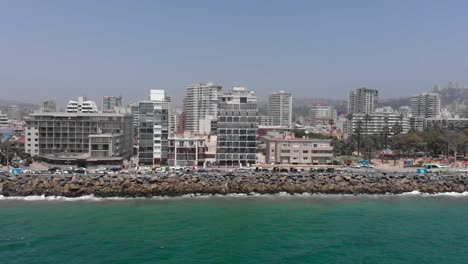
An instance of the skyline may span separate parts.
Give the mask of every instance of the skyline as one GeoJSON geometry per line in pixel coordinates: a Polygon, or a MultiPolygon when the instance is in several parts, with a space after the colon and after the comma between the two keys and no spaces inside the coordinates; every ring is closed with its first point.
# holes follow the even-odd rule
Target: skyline
{"type": "Polygon", "coordinates": [[[280,1],[266,1],[253,5],[248,1],[237,1],[233,3],[219,3],[215,1],[182,1],[166,2],[140,1],[136,4],[128,1],[78,2],[44,1],[0,1],[0,23],[11,26],[0,28],[0,34],[5,41],[0,42],[0,90],[4,99],[38,104],[45,100],[54,99],[59,105],[78,96],[85,96],[98,102],[105,95],[122,95],[126,103],[146,98],[149,89],[165,89],[179,104],[188,84],[210,82],[222,85],[224,90],[240,84],[254,91],[263,101],[270,92],[282,90],[292,93],[296,97],[312,97],[346,99],[349,91],[361,87],[381,90],[381,98],[405,97],[428,91],[435,85],[455,80],[463,84],[468,82],[464,71],[468,65],[468,57],[464,51],[468,41],[463,25],[468,3],[453,1],[441,3],[429,3],[421,1],[382,3],[360,1],[351,3],[336,1],[332,3],[299,1],[287,5],[280,1]]]}

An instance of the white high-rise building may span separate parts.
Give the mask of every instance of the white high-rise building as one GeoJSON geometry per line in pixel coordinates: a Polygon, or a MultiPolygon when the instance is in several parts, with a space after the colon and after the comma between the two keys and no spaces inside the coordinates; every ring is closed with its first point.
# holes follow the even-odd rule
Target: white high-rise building
{"type": "Polygon", "coordinates": [[[200,83],[187,86],[186,91],[186,95],[184,100],[183,111],[185,115],[185,125],[184,123],[185,130],[195,133],[203,134],[207,131],[212,130],[206,125],[211,123],[211,120],[217,120],[218,101],[221,94],[222,86],[216,85],[212,83],[200,83]]]}
{"type": "Polygon", "coordinates": [[[268,105],[268,114],[272,119],[272,126],[281,126],[288,127],[292,125],[292,95],[283,91],[278,91],[280,92],[275,92],[269,96],[268,105]]]}
{"type": "Polygon", "coordinates": [[[411,112],[413,117],[434,118],[439,116],[441,111],[441,103],[439,94],[435,93],[423,93],[416,96],[411,97],[411,112]]]}
{"type": "Polygon", "coordinates": [[[67,106],[66,111],[68,113],[97,113],[98,109],[96,103],[93,101],[87,100],[87,98],[85,97],[78,97],[78,101],[70,100],[67,106]]]}
{"type": "Polygon", "coordinates": [[[378,104],[378,90],[374,90],[366,88],[359,88],[349,92],[348,105],[348,114],[370,114],[374,112],[378,104]]]}

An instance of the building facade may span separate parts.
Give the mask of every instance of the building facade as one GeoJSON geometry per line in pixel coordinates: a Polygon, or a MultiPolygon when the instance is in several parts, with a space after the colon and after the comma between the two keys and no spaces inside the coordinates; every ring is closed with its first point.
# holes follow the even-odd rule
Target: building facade
{"type": "Polygon", "coordinates": [[[98,109],[96,103],[93,101],[87,100],[87,98],[85,97],[78,97],[78,101],[70,100],[67,106],[66,111],[68,113],[97,113],[98,109]]]}
{"type": "Polygon", "coordinates": [[[233,87],[232,90],[226,91],[221,97],[219,101],[218,112],[218,125],[217,132],[218,136],[217,147],[217,164],[223,166],[238,166],[256,163],[257,139],[257,132],[258,128],[257,119],[258,112],[257,103],[257,98],[254,92],[250,91],[243,87],[233,87]]]}
{"type": "Polygon", "coordinates": [[[441,103],[439,94],[435,93],[423,93],[416,96],[411,97],[411,112],[413,117],[434,118],[439,117],[441,110],[441,103]]]}
{"type": "Polygon", "coordinates": [[[102,99],[102,112],[105,112],[110,113],[115,112],[115,109],[122,106],[122,96],[104,96],[102,99]]]}
{"type": "Polygon", "coordinates": [[[116,114],[92,113],[59,113],[34,113],[29,115],[26,121],[25,136],[25,151],[33,156],[36,155],[47,158],[52,161],[58,161],[62,160],[75,161],[78,159],[88,162],[110,162],[115,161],[120,162],[124,159],[129,158],[132,153],[132,115],[116,114]]]}
{"type": "Polygon", "coordinates": [[[348,103],[348,114],[370,114],[374,112],[378,105],[378,90],[374,90],[366,88],[359,88],[349,92],[348,103]]]}
{"type": "Polygon", "coordinates": [[[268,105],[268,114],[272,119],[272,126],[284,126],[288,127],[292,125],[292,95],[283,91],[278,91],[280,92],[275,92],[269,96],[268,105]]]}
{"type": "Polygon", "coordinates": [[[194,84],[187,86],[183,106],[183,111],[185,115],[184,125],[184,129],[193,133],[202,134],[212,129],[210,128],[206,129],[206,124],[210,124],[210,121],[205,121],[202,128],[200,126],[200,120],[216,120],[217,118],[217,113],[218,101],[221,94],[222,87],[211,83],[200,83],[198,84],[194,84]]]}
{"type": "Polygon", "coordinates": [[[52,112],[57,112],[57,108],[56,103],[54,100],[43,101],[42,113],[43,112],[47,113],[52,112]]]}
{"type": "Polygon", "coordinates": [[[337,119],[337,113],[336,109],[332,106],[330,106],[319,104],[315,104],[310,108],[309,113],[309,119],[311,123],[311,125],[328,124],[329,124],[330,120],[334,120],[337,119]]]}
{"type": "Polygon", "coordinates": [[[389,135],[394,135],[398,130],[398,133],[407,133],[410,128],[410,123],[409,118],[405,118],[401,115],[395,112],[376,112],[367,116],[371,119],[366,121],[366,114],[354,114],[352,119],[351,126],[348,131],[351,133],[357,133],[358,128],[360,122],[361,126],[361,135],[367,134],[368,135],[383,133],[387,129],[389,135]]]}
{"type": "Polygon", "coordinates": [[[152,97],[149,97],[155,100],[139,102],[138,113],[138,158],[140,164],[167,164],[167,155],[168,139],[171,134],[170,125],[170,103],[165,101],[164,90],[151,90],[152,97]]]}
{"type": "Polygon", "coordinates": [[[333,148],[330,140],[299,138],[275,138],[267,136],[261,138],[261,141],[265,143],[266,147],[266,164],[280,164],[303,165],[320,165],[331,164],[333,160],[333,148]]]}
{"type": "Polygon", "coordinates": [[[206,156],[205,155],[206,150],[207,152],[207,147],[205,143],[205,138],[201,136],[197,136],[184,134],[180,135],[180,134],[169,138],[168,149],[168,164],[171,166],[187,166],[191,167],[204,166],[206,156]]]}

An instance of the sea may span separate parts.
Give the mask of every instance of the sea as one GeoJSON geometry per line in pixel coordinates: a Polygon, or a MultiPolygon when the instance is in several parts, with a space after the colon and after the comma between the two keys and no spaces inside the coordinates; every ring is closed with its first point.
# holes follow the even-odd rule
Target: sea
{"type": "Polygon", "coordinates": [[[235,194],[224,196],[212,196],[190,195],[176,198],[164,197],[126,199],[122,198],[105,199],[88,196],[78,198],[48,197],[0,197],[0,263],[265,263],[468,263],[468,193],[429,195],[414,192],[401,195],[315,195],[309,194],[247,195],[235,194]]]}

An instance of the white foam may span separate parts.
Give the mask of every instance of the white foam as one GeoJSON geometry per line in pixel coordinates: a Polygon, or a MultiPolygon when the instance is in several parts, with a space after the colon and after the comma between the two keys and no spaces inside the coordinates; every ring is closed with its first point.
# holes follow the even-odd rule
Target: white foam
{"type": "Polygon", "coordinates": [[[138,199],[145,200],[193,199],[220,198],[247,198],[251,197],[268,198],[288,197],[317,198],[338,198],[367,197],[374,198],[395,196],[396,197],[468,197],[468,192],[459,193],[455,192],[433,193],[424,193],[416,190],[414,191],[398,194],[393,194],[389,193],[385,194],[360,194],[356,195],[352,194],[339,194],[305,193],[290,194],[286,192],[282,192],[275,194],[262,194],[253,192],[248,194],[242,193],[218,194],[213,195],[209,194],[192,193],[179,196],[164,196],[142,197],[97,197],[93,195],[88,195],[77,197],[51,196],[47,196],[43,195],[39,196],[6,196],[0,195],[0,201],[5,200],[18,200],[35,202],[33,201],[115,201],[134,200],[138,199]]]}

